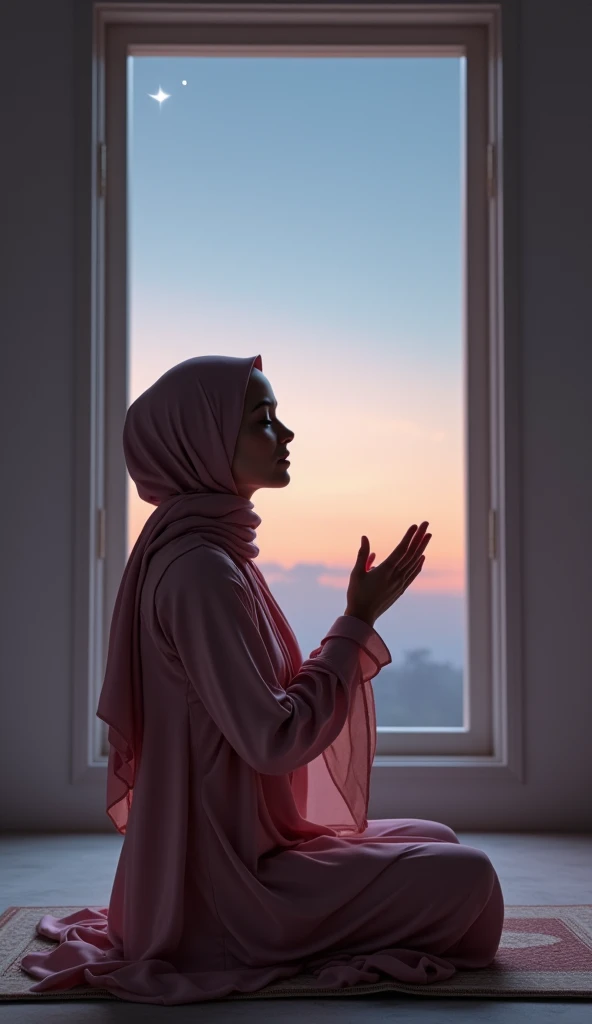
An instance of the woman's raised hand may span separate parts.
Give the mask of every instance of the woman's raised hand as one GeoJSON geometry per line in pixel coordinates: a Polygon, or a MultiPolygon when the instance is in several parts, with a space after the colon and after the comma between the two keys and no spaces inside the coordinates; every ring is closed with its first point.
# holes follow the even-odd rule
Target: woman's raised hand
{"type": "Polygon", "coordinates": [[[419,527],[415,525],[411,526],[401,541],[379,566],[371,568],[371,564],[375,556],[370,550],[369,538],[363,536],[357,559],[351,574],[347,594],[347,605],[345,614],[353,615],[373,626],[377,618],[381,615],[402,595],[413,580],[421,571],[425,559],[424,552],[432,535],[426,533],[429,523],[425,520],[419,527]]]}

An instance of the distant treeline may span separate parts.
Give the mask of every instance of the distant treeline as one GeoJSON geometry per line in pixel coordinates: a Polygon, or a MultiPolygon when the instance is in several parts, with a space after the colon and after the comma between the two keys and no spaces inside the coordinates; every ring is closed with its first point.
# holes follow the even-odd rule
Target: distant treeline
{"type": "Polygon", "coordinates": [[[372,682],[375,698],[377,726],[463,726],[463,668],[448,662],[431,661],[429,648],[418,648],[406,651],[402,662],[384,668],[372,682]]]}

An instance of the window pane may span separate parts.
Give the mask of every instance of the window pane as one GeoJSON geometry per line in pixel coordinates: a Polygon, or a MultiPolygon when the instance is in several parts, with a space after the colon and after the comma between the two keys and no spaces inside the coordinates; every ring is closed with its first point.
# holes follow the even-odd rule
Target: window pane
{"type": "MultiPolygon", "coordinates": [[[[345,606],[345,594],[362,533],[368,534],[377,564],[394,548],[410,524],[429,519],[432,536],[423,573],[376,625],[394,659],[374,682],[379,726],[461,726],[465,643],[465,529],[462,272],[463,248],[464,59],[454,58],[318,58],[130,57],[130,300],[131,314],[129,403],[173,364],[199,354],[262,355],[264,371],[276,394],[279,418],[294,431],[288,487],[255,491],[252,501],[263,522],[258,532],[259,564],[307,656],[345,606]]],[[[153,508],[141,501],[129,479],[128,552],[153,508]]]]}

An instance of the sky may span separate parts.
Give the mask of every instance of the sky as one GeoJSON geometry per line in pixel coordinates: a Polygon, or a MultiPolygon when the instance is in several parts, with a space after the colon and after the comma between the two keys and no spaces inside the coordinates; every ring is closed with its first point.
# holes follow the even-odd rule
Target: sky
{"type": "MultiPolygon", "coordinates": [[[[298,637],[319,636],[322,607],[340,609],[362,534],[368,535],[378,563],[394,548],[410,524],[429,519],[432,536],[424,569],[406,600],[424,645],[462,659],[465,556],[464,413],[462,282],[464,60],[452,58],[129,57],[130,365],[128,404],[173,364],[199,354],[262,355],[263,369],[275,392],[278,417],[292,429],[290,483],[286,488],[258,490],[251,498],[262,522],[257,534],[258,562],[276,596],[281,592],[299,624],[298,637]],[[315,606],[316,624],[307,620],[303,602],[315,606]]],[[[154,508],[141,501],[129,480],[129,549],[154,508]]]]}

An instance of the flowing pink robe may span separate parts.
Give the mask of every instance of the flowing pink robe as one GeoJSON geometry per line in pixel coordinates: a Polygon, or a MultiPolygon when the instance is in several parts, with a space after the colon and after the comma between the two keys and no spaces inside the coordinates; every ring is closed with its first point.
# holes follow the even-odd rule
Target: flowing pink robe
{"type": "Polygon", "coordinates": [[[86,982],[130,1001],[175,1004],[221,998],[234,992],[253,992],[274,981],[311,969],[328,989],[391,978],[408,983],[433,983],[450,977],[459,968],[480,968],[492,962],[502,933],[504,905],[498,877],[486,853],[462,844],[445,824],[415,819],[367,820],[370,771],[376,742],[371,680],[392,658],[378,633],[356,617],[340,615],[309,659],[296,666],[272,621],[272,599],[258,600],[257,569],[250,561],[242,565],[214,543],[188,549],[182,542],[174,559],[165,547],[151,559],[140,607],[144,724],[143,746],[130,814],[108,908],[88,908],[60,920],[46,914],[38,924],[39,933],[60,941],[51,951],[25,955],[20,965],[38,981],[31,991],[66,989],[86,982]],[[344,737],[359,750],[364,769],[337,776],[341,759],[331,757],[344,737]]]}

